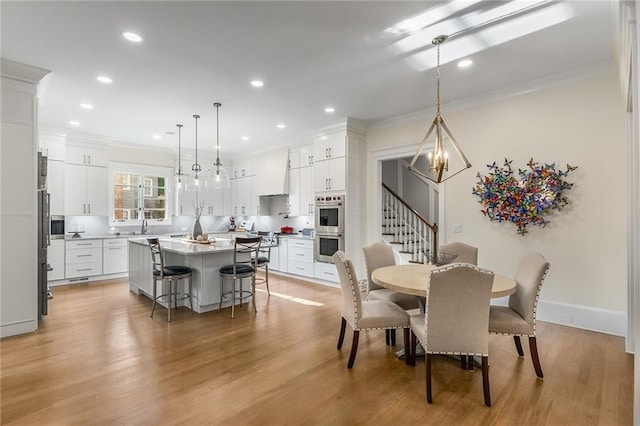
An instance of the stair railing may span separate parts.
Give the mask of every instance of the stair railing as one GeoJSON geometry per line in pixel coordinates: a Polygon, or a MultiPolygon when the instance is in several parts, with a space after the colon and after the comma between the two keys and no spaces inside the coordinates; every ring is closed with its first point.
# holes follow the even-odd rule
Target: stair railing
{"type": "Polygon", "coordinates": [[[382,213],[383,225],[387,230],[386,234],[393,234],[393,243],[402,244],[401,252],[410,254],[411,258],[410,262],[417,263],[426,263],[436,260],[437,252],[437,239],[438,225],[430,223],[387,185],[382,183],[382,192],[381,196],[382,204],[382,213]]]}

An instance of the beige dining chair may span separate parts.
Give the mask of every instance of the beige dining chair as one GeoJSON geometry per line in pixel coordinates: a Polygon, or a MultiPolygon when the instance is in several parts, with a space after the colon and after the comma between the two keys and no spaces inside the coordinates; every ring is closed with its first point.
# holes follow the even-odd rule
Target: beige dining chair
{"type": "Polygon", "coordinates": [[[491,306],[489,324],[489,332],[495,334],[509,335],[513,336],[515,345],[519,356],[524,356],[520,336],[528,336],[531,357],[536,374],[539,378],[544,378],[537,350],[536,329],[536,314],[539,295],[550,264],[541,254],[531,253],[524,256],[519,262],[514,279],[516,283],[516,292],[509,296],[508,306],[491,306]]]}
{"type": "Polygon", "coordinates": [[[459,355],[463,357],[476,356],[482,357],[482,370],[484,401],[487,406],[491,406],[488,357],[489,341],[488,329],[490,301],[494,276],[492,272],[464,263],[454,263],[431,270],[428,280],[425,314],[410,315],[411,339],[409,356],[411,365],[415,365],[415,355],[417,340],[421,343],[425,351],[426,395],[428,403],[432,403],[432,355],[439,354],[459,355]]]}
{"type": "Polygon", "coordinates": [[[453,261],[456,262],[468,263],[473,265],[477,265],[478,248],[474,247],[461,242],[451,242],[453,243],[446,244],[440,247],[441,251],[458,254],[453,261]]]}
{"type": "MultiPolygon", "coordinates": [[[[380,300],[394,303],[406,310],[418,309],[419,305],[417,297],[388,289],[378,285],[373,282],[371,276],[374,270],[386,266],[392,266],[396,264],[393,248],[382,242],[375,242],[363,248],[364,257],[367,274],[367,300],[380,300]]],[[[387,345],[395,345],[395,330],[387,330],[386,337],[386,341],[387,345]]]]}
{"type": "MultiPolygon", "coordinates": [[[[351,350],[347,366],[351,369],[355,361],[359,339],[359,334],[361,330],[392,329],[404,329],[405,352],[409,346],[409,314],[397,305],[390,302],[378,300],[361,300],[361,296],[357,278],[352,262],[346,258],[344,252],[338,251],[332,256],[339,275],[341,287],[342,315],[340,332],[337,347],[340,351],[342,347],[347,323],[352,327],[353,333],[351,350]]],[[[405,362],[409,364],[409,359],[405,356],[405,362]]]]}

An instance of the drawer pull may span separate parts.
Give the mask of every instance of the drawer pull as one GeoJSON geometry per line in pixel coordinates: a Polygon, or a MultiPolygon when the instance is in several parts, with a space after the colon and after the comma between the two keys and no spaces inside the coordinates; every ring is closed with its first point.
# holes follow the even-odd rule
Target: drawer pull
{"type": "Polygon", "coordinates": [[[78,273],[80,271],[90,271],[93,269],[91,268],[83,268],[81,269],[77,269],[78,273]]]}
{"type": "Polygon", "coordinates": [[[122,250],[122,247],[109,247],[109,250],[122,250]]]}
{"type": "Polygon", "coordinates": [[[93,244],[91,243],[79,243],[76,245],[81,246],[90,246],[93,244]]]}
{"type": "Polygon", "coordinates": [[[88,254],[84,254],[80,255],[77,255],[77,257],[91,257],[94,255],[88,254]]]}

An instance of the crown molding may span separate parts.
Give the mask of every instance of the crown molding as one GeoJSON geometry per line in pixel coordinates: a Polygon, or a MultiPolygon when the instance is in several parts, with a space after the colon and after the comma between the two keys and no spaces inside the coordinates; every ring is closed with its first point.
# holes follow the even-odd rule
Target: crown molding
{"type": "Polygon", "coordinates": [[[37,84],[41,79],[51,72],[50,70],[25,64],[1,57],[1,74],[2,76],[29,83],[37,84]]]}

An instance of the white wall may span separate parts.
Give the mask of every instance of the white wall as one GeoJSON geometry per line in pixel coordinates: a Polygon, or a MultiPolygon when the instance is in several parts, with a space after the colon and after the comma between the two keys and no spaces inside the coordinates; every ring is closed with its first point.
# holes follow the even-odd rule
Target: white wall
{"type": "MultiPolygon", "coordinates": [[[[561,315],[570,315],[573,325],[624,335],[626,328],[627,261],[626,256],[627,223],[626,174],[626,122],[625,111],[616,74],[610,74],[486,103],[482,105],[453,111],[444,106],[442,115],[474,167],[443,184],[446,191],[445,226],[441,230],[441,243],[462,240],[479,248],[479,264],[501,273],[512,275],[521,256],[532,251],[543,253],[552,264],[542,292],[539,318],[558,321],[561,315]],[[550,217],[551,223],[547,228],[530,227],[527,236],[517,236],[514,225],[491,222],[480,213],[480,203],[470,192],[476,181],[476,173],[487,174],[486,164],[496,161],[500,164],[506,156],[513,161],[513,166],[524,168],[531,157],[538,162],[555,162],[560,168],[569,163],[580,167],[568,177],[576,185],[566,193],[573,204],[550,217]],[[453,223],[462,223],[462,234],[453,234],[450,228],[453,223]]],[[[376,190],[374,152],[418,143],[429,124],[429,115],[419,114],[398,124],[388,124],[369,129],[367,140],[369,151],[369,194],[376,190]]],[[[375,208],[370,201],[370,211],[375,208]]]]}

